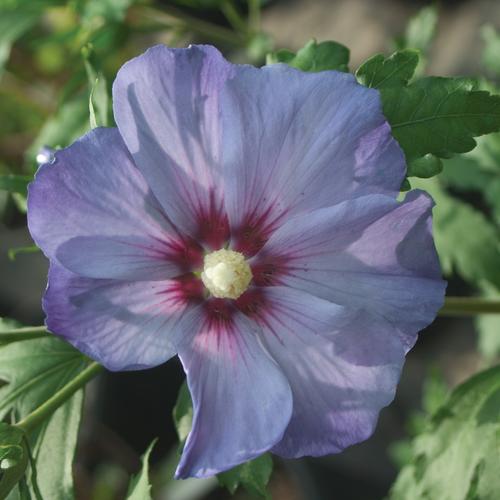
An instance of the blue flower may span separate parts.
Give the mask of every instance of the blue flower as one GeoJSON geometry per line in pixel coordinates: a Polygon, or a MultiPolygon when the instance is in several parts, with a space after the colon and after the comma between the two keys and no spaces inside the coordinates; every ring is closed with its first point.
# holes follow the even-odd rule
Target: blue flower
{"type": "Polygon", "coordinates": [[[177,354],[183,363],[194,404],[194,420],[176,476],[208,476],[253,458],[268,450],[285,457],[335,453],[372,435],[380,409],[392,401],[406,352],[415,344],[417,333],[432,321],[443,302],[444,288],[431,233],[432,200],[423,192],[411,192],[402,203],[396,201],[405,172],[405,159],[382,113],[379,92],[358,85],[353,76],[332,71],[307,74],[281,64],[260,68],[228,64],[214,47],[201,46],[173,50],[159,45],[121,67],[112,90],[117,129],[97,128],[55,155],[55,163],[43,165],[29,189],[29,229],[50,262],[48,286],[43,302],[48,328],[112,371],[155,367],[177,354]]]}

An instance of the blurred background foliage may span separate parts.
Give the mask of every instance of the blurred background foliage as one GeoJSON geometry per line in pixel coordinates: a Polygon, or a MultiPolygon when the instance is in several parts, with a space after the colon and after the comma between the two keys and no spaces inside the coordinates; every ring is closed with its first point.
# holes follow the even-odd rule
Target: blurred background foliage
{"type": "MultiPolygon", "coordinates": [[[[119,0],[0,0],[0,276],[0,316],[12,317],[26,324],[39,324],[43,319],[39,304],[45,281],[46,263],[33,246],[26,230],[26,186],[36,169],[42,146],[65,147],[95,124],[113,126],[110,91],[116,70],[125,62],[156,42],[178,47],[193,43],[214,43],[233,61],[263,65],[267,54],[278,48],[298,49],[312,37],[337,40],[351,49],[351,69],[379,50],[386,53],[407,47],[419,49],[421,56],[417,74],[477,74],[476,86],[498,93],[500,89],[500,7],[492,0],[441,2],[439,9],[417,1],[379,0],[119,0]]],[[[452,448],[459,422],[442,419],[442,407],[451,389],[474,373],[497,363],[500,352],[500,316],[488,315],[474,320],[441,318],[425,333],[409,358],[395,403],[383,412],[377,433],[371,440],[336,457],[278,462],[269,488],[276,500],[370,499],[385,498],[400,468],[404,468],[391,493],[393,499],[442,498],[432,495],[433,475],[447,475],[446,463],[454,457],[460,457],[449,481],[474,475],[466,486],[459,482],[457,498],[480,498],[481,456],[475,461],[464,460],[469,451],[452,448]]],[[[161,436],[152,454],[153,498],[177,500],[222,499],[231,497],[214,479],[173,482],[171,478],[177,461],[177,440],[171,414],[183,376],[178,362],[142,373],[107,374],[89,390],[75,467],[75,488],[78,499],[103,500],[125,498],[130,474],[140,469],[140,456],[155,436],[161,436]]],[[[419,179],[410,175],[410,185],[431,192],[439,208],[435,211],[434,231],[443,269],[450,282],[448,294],[498,297],[500,288],[500,134],[492,134],[479,139],[477,148],[468,154],[446,159],[431,158],[419,167],[419,179]]],[[[477,426],[469,411],[469,393],[461,388],[449,401],[448,409],[459,408],[469,427],[460,427],[461,442],[477,439],[477,426]]],[[[484,419],[493,421],[491,399],[482,377],[467,387],[478,387],[484,419]]],[[[498,438],[498,418],[489,442],[498,438]]],[[[236,496],[242,500],[252,494],[240,491],[236,496]]]]}

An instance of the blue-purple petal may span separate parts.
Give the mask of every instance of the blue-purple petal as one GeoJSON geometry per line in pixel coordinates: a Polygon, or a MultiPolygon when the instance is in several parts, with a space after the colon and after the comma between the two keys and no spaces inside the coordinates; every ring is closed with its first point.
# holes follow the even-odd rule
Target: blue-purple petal
{"type": "Polygon", "coordinates": [[[381,409],[392,401],[404,359],[405,347],[394,328],[389,322],[364,311],[339,306],[301,291],[285,287],[269,287],[265,290],[266,306],[259,316],[264,344],[287,377],[293,392],[293,414],[283,438],[271,451],[285,457],[319,456],[340,452],[346,447],[367,439],[373,432],[381,409]]]}
{"type": "Polygon", "coordinates": [[[193,237],[198,237],[200,219],[222,210],[222,186],[220,181],[221,129],[219,114],[219,95],[222,87],[232,71],[232,67],[213,46],[191,46],[186,49],[171,49],[164,46],[157,46],[150,49],[144,54],[126,63],[119,71],[113,87],[114,114],[119,129],[135,161],[169,216],[178,227],[193,237]]]}
{"type": "Polygon", "coordinates": [[[292,215],[332,205],[353,197],[374,193],[396,197],[405,174],[405,159],[400,147],[393,138],[382,111],[379,92],[358,85],[352,75],[332,71],[315,73],[304,73],[284,65],[273,65],[259,69],[248,66],[235,66],[235,76],[226,83],[222,97],[224,190],[226,208],[231,226],[235,231],[248,224],[249,213],[254,221],[265,219],[266,223],[278,225],[292,215]]]}
{"type": "Polygon", "coordinates": [[[146,182],[135,166],[117,130],[100,128],[93,130],[66,149],[56,152],[54,163],[42,165],[29,187],[28,204],[28,225],[33,239],[51,261],[60,263],[72,271],[83,276],[98,278],[161,280],[178,275],[180,267],[174,258],[172,247],[181,241],[176,230],[168,220],[146,182]]]}
{"type": "Polygon", "coordinates": [[[81,351],[110,370],[133,370],[154,367],[164,362],[176,354],[176,345],[182,337],[180,322],[188,306],[185,302],[179,300],[170,281],[133,282],[110,280],[99,280],[80,277],[68,271],[62,266],[52,263],[49,271],[48,286],[43,301],[43,307],[46,314],[46,323],[49,330],[67,341],[81,351]]]}
{"type": "Polygon", "coordinates": [[[355,199],[290,220],[275,233],[254,260],[254,264],[278,257],[283,263],[279,279],[280,283],[309,292],[314,295],[341,305],[362,309],[386,319],[396,326],[408,349],[414,344],[418,332],[432,322],[443,303],[446,284],[441,278],[438,259],[432,238],[430,221],[433,202],[429,196],[421,192],[411,192],[403,203],[381,195],[372,195],[355,199]]]}
{"type": "Polygon", "coordinates": [[[292,398],[289,384],[279,368],[260,345],[257,326],[240,313],[234,313],[231,322],[209,323],[202,310],[191,314],[192,328],[185,322],[185,330],[193,332],[188,343],[179,347],[179,355],[187,375],[188,384],[193,399],[194,413],[193,426],[186,443],[176,474],[177,478],[210,476],[254,458],[267,451],[280,440],[290,419],[292,408],[292,398]]]}

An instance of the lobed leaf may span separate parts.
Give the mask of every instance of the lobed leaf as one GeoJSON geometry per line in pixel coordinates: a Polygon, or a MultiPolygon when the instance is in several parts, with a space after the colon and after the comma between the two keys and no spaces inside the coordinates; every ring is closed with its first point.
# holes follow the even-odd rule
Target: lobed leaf
{"type": "Polygon", "coordinates": [[[434,77],[428,77],[417,81],[406,87],[381,88],[384,112],[392,128],[393,134],[401,146],[409,162],[428,154],[443,158],[472,150],[476,144],[474,137],[500,130],[500,96],[492,95],[488,92],[475,90],[475,84],[472,80],[434,77]]]}
{"type": "Polygon", "coordinates": [[[498,473],[500,422],[500,365],[475,376],[454,390],[447,402],[433,416],[426,431],[413,441],[413,462],[402,469],[390,493],[390,500],[405,500],[411,498],[450,500],[495,499],[500,491],[500,477],[498,473]]]}
{"type": "Polygon", "coordinates": [[[137,476],[133,477],[130,483],[127,495],[127,500],[151,500],[151,486],[149,480],[149,458],[156,441],[155,439],[148,448],[142,458],[142,466],[141,470],[137,476]]]}
{"type": "MultiPolygon", "coordinates": [[[[10,414],[18,421],[38,407],[79,373],[88,365],[87,359],[72,347],[54,336],[11,343],[0,347],[0,379],[6,383],[0,387],[0,420],[10,414]]],[[[72,464],[74,456],[83,400],[83,391],[79,391],[29,436],[29,442],[36,468],[37,484],[43,498],[54,500],[65,500],[73,496],[72,464]]],[[[33,488],[33,481],[30,481],[30,488],[33,488]]]]}
{"type": "Polygon", "coordinates": [[[419,60],[419,52],[410,48],[396,52],[387,58],[382,54],[375,55],[363,63],[356,72],[356,77],[360,84],[373,88],[379,88],[395,86],[405,86],[413,76],[419,60]]]}

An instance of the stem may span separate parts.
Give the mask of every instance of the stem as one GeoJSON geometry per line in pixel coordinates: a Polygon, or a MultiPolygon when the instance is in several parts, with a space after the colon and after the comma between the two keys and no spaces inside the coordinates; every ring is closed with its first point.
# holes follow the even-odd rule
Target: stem
{"type": "Polygon", "coordinates": [[[85,385],[93,378],[100,373],[103,367],[97,363],[92,362],[88,367],[45,402],[19,422],[15,426],[22,429],[24,432],[28,433],[34,429],[39,425],[61,406],[76,392],[85,385]]]}
{"type": "Polygon", "coordinates": [[[444,316],[466,316],[484,314],[500,314],[500,299],[483,298],[473,297],[445,297],[445,304],[439,312],[439,315],[444,316]]]}
{"type": "Polygon", "coordinates": [[[230,30],[202,20],[186,14],[174,8],[164,5],[160,10],[148,7],[142,8],[140,12],[148,18],[152,20],[172,27],[177,26],[200,34],[232,45],[239,46],[244,42],[244,38],[230,30]]]}
{"type": "Polygon", "coordinates": [[[0,331],[0,343],[5,342],[10,342],[40,338],[47,336],[48,332],[45,326],[39,326],[37,327],[26,327],[15,329],[0,331]]]}

